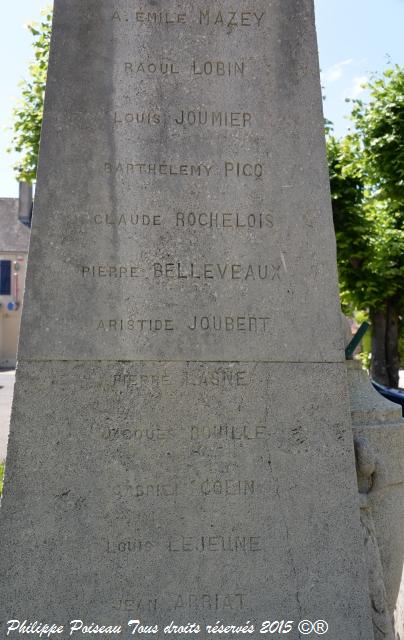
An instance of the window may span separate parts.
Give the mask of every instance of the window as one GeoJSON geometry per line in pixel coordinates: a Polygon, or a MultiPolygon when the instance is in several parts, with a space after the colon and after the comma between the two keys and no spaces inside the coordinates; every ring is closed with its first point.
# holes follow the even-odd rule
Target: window
{"type": "Polygon", "coordinates": [[[11,295],[11,260],[0,260],[0,295],[11,295]]]}

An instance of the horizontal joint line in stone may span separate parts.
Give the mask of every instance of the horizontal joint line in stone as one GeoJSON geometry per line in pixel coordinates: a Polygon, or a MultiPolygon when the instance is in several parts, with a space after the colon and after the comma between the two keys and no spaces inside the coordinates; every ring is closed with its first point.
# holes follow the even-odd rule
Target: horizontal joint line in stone
{"type": "Polygon", "coordinates": [[[231,363],[232,364],[246,363],[257,364],[345,364],[344,360],[319,360],[315,361],[303,360],[242,360],[233,360],[187,359],[110,359],[106,358],[98,359],[75,359],[73,358],[69,359],[23,358],[18,361],[19,364],[26,363],[34,363],[47,362],[51,363],[62,362],[87,363],[100,363],[104,362],[119,363],[142,363],[146,362],[163,363],[190,363],[223,364],[231,363]]]}

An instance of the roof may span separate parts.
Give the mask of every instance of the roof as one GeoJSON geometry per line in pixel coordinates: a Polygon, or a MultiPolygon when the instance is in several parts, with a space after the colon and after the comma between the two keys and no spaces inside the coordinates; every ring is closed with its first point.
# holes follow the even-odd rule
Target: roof
{"type": "Polygon", "coordinates": [[[29,229],[25,225],[21,223],[18,217],[19,203],[18,198],[0,198],[0,251],[7,252],[28,252],[30,233],[29,229]]]}

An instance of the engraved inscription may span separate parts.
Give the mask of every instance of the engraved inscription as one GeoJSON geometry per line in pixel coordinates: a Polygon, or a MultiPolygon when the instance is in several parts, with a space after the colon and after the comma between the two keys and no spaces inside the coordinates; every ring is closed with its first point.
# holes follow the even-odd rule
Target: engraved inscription
{"type": "Polygon", "coordinates": [[[143,427],[129,428],[112,427],[105,430],[102,435],[104,440],[113,442],[118,441],[135,441],[138,443],[159,443],[164,442],[173,437],[172,431],[159,427],[141,428],[143,427]]]}
{"type": "Polygon", "coordinates": [[[163,218],[161,214],[152,214],[124,213],[120,214],[110,213],[105,214],[97,213],[92,216],[91,220],[98,226],[114,227],[123,229],[127,229],[133,227],[159,227],[165,224],[172,225],[179,228],[194,228],[203,230],[212,229],[237,230],[260,229],[272,229],[274,226],[274,219],[272,213],[250,213],[234,212],[228,211],[219,213],[211,211],[208,212],[190,211],[185,212],[180,210],[167,217],[163,218]]]}
{"type": "MultiPolygon", "coordinates": [[[[135,11],[134,18],[137,23],[153,25],[166,25],[183,24],[187,22],[187,16],[186,12],[181,13],[164,11],[158,12],[148,12],[137,10],[135,11]]],[[[126,22],[129,20],[127,12],[115,10],[112,15],[111,20],[116,23],[126,22]]]]}
{"type": "Polygon", "coordinates": [[[244,75],[246,69],[244,61],[227,62],[219,61],[207,61],[200,63],[193,61],[191,67],[191,73],[195,76],[233,76],[244,75]]]}
{"type": "Polygon", "coordinates": [[[175,63],[169,62],[143,62],[140,61],[136,62],[124,62],[124,69],[125,73],[130,74],[157,75],[176,75],[180,73],[179,69],[175,63]]]}
{"type": "Polygon", "coordinates": [[[168,541],[168,550],[172,553],[188,553],[192,552],[209,553],[253,553],[262,551],[263,549],[261,536],[235,535],[214,535],[188,536],[178,535],[180,536],[170,537],[168,541]]]}
{"type": "Polygon", "coordinates": [[[199,61],[193,60],[189,65],[185,66],[175,62],[170,62],[148,61],[128,61],[124,62],[124,71],[127,75],[136,76],[164,76],[184,74],[190,74],[194,77],[198,77],[205,76],[209,77],[213,76],[220,77],[233,77],[244,76],[246,72],[246,65],[244,61],[231,61],[213,60],[199,61]]]}
{"type": "Polygon", "coordinates": [[[202,25],[211,25],[229,28],[242,27],[249,27],[253,26],[260,27],[266,12],[259,12],[243,10],[244,11],[220,11],[208,9],[201,9],[199,13],[199,23],[202,25]]]}
{"type": "Polygon", "coordinates": [[[174,117],[174,122],[181,126],[187,125],[190,126],[200,125],[198,126],[209,126],[221,128],[247,128],[251,127],[252,115],[248,112],[228,112],[216,111],[212,112],[206,111],[186,111],[182,110],[178,116],[174,117]]]}
{"type": "Polygon", "coordinates": [[[163,497],[174,497],[178,496],[178,486],[176,482],[171,483],[163,484],[162,483],[152,484],[137,484],[134,489],[134,491],[131,495],[136,498],[163,497]]]}
{"type": "Polygon", "coordinates": [[[142,319],[128,318],[127,320],[119,319],[100,320],[97,326],[97,329],[103,329],[109,331],[122,331],[124,330],[144,332],[172,331],[176,330],[173,319],[142,319]]]}
{"type": "Polygon", "coordinates": [[[200,495],[207,497],[221,497],[225,498],[233,496],[239,496],[251,498],[257,493],[257,486],[255,480],[247,479],[225,478],[225,479],[215,477],[213,478],[207,478],[201,483],[195,483],[190,486],[189,482],[185,483],[178,483],[177,481],[159,482],[141,482],[134,485],[127,486],[121,485],[117,486],[115,492],[118,500],[124,497],[132,499],[136,498],[140,499],[177,497],[182,494],[188,494],[190,490],[193,494],[200,495]]]}
{"type": "Polygon", "coordinates": [[[118,373],[113,375],[113,386],[123,386],[127,388],[146,387],[169,387],[175,385],[175,380],[167,373],[164,372],[159,374],[118,373]]]}
{"type": "Polygon", "coordinates": [[[132,553],[151,552],[154,547],[154,543],[148,540],[144,540],[128,539],[129,540],[114,541],[108,540],[106,546],[106,553],[110,554],[125,553],[132,553]]]}
{"type": "Polygon", "coordinates": [[[145,610],[149,612],[154,612],[158,610],[158,599],[155,597],[150,598],[136,597],[127,597],[121,596],[120,598],[113,606],[114,609],[120,611],[128,612],[145,610]]]}
{"type": "Polygon", "coordinates": [[[214,167],[204,164],[178,164],[176,165],[168,163],[161,164],[136,162],[132,163],[121,163],[113,164],[107,161],[104,165],[104,172],[108,175],[130,175],[180,177],[210,177],[214,167]]]}
{"type": "MultiPolygon", "coordinates": [[[[157,280],[167,279],[174,280],[211,280],[234,281],[265,281],[269,282],[280,281],[282,264],[243,264],[215,263],[196,264],[192,263],[186,264],[179,262],[162,263],[156,262],[148,268],[138,265],[86,265],[80,267],[80,273],[83,279],[104,278],[111,280],[120,279],[132,279],[144,276],[157,280]]],[[[172,326],[167,328],[172,331],[172,326]]]]}
{"type": "Polygon", "coordinates": [[[175,215],[176,222],[176,226],[181,228],[188,227],[206,229],[212,228],[235,229],[254,229],[273,228],[274,224],[272,213],[255,213],[247,214],[235,212],[226,212],[222,213],[208,212],[187,212],[177,211],[175,215]]]}
{"type": "Polygon", "coordinates": [[[222,331],[231,332],[235,331],[261,333],[265,333],[269,330],[271,318],[267,317],[237,316],[239,317],[219,316],[194,316],[190,324],[187,325],[188,329],[192,331],[202,330],[203,331],[222,331]]]}
{"type": "Polygon", "coordinates": [[[168,25],[173,24],[183,24],[187,22],[187,16],[186,12],[182,13],[170,12],[152,12],[136,11],[135,15],[135,19],[138,23],[155,25],[164,24],[168,25]]]}
{"type": "Polygon", "coordinates": [[[226,11],[220,10],[213,10],[209,8],[203,8],[193,14],[185,12],[169,11],[145,11],[140,8],[134,8],[134,13],[130,14],[122,10],[114,10],[111,17],[112,22],[116,24],[128,22],[129,18],[136,23],[147,26],[172,25],[180,25],[194,22],[202,26],[206,26],[221,27],[231,31],[237,28],[257,28],[261,27],[265,17],[265,12],[251,9],[226,11]]]}
{"type": "Polygon", "coordinates": [[[109,162],[104,162],[104,172],[106,175],[119,176],[127,175],[154,176],[179,177],[200,177],[211,178],[217,175],[224,175],[225,177],[248,178],[252,177],[258,179],[263,177],[264,169],[262,163],[225,161],[221,168],[214,165],[200,164],[176,164],[166,163],[162,164],[139,162],[130,162],[113,164],[109,162]]]}
{"type": "Polygon", "coordinates": [[[151,125],[157,125],[161,123],[161,114],[154,112],[121,112],[115,111],[113,121],[115,125],[120,124],[128,124],[151,125]]]}
{"type": "Polygon", "coordinates": [[[97,324],[97,330],[112,332],[122,331],[157,332],[186,330],[195,331],[213,331],[236,332],[267,333],[270,329],[271,318],[263,316],[195,316],[188,321],[184,320],[178,321],[177,327],[174,319],[139,319],[131,317],[126,319],[120,318],[100,319],[97,324]]]}
{"type": "Polygon", "coordinates": [[[207,387],[211,386],[219,388],[230,388],[245,387],[249,385],[251,381],[249,378],[249,372],[242,369],[221,367],[219,368],[186,369],[184,373],[184,384],[187,386],[198,386],[207,387]]]}
{"type": "Polygon", "coordinates": [[[135,596],[120,596],[120,598],[113,606],[114,610],[133,613],[133,611],[143,611],[154,612],[164,608],[180,610],[185,609],[190,609],[194,611],[220,611],[218,610],[232,611],[243,610],[247,605],[247,594],[243,593],[183,593],[167,594],[164,603],[161,599],[154,596],[149,597],[135,596]]]}
{"type": "Polygon", "coordinates": [[[255,494],[256,490],[255,480],[231,480],[227,479],[223,480],[219,479],[206,479],[201,486],[201,491],[204,496],[251,496],[255,494]]]}
{"type": "Polygon", "coordinates": [[[187,280],[201,279],[206,280],[239,280],[248,281],[263,280],[268,281],[281,280],[281,264],[260,264],[254,265],[250,264],[246,265],[236,264],[215,264],[211,263],[200,265],[193,263],[186,265],[180,262],[171,262],[169,263],[155,263],[153,266],[153,277],[156,279],[164,278],[168,279],[187,280]]]}
{"type": "Polygon", "coordinates": [[[143,226],[148,227],[161,226],[162,222],[160,214],[144,214],[128,213],[126,214],[120,214],[116,216],[113,214],[94,214],[93,220],[96,225],[102,225],[126,228],[132,226],[143,226]]]}
{"type": "Polygon", "coordinates": [[[182,127],[209,127],[223,129],[251,128],[253,115],[249,112],[233,111],[228,111],[187,110],[183,109],[173,116],[167,114],[164,119],[161,114],[155,111],[129,111],[115,110],[113,113],[113,125],[145,125],[150,126],[164,124],[170,122],[182,127]]]}
{"type": "MultiPolygon", "coordinates": [[[[124,388],[130,390],[144,387],[151,388],[155,387],[162,388],[173,386],[180,388],[183,386],[192,386],[215,387],[222,390],[248,386],[251,381],[250,375],[247,370],[238,368],[230,364],[228,367],[224,366],[218,367],[206,367],[186,368],[182,374],[182,376],[177,378],[166,372],[159,374],[128,372],[117,373],[113,375],[112,382],[113,386],[119,389],[124,388]]],[[[159,429],[160,439],[165,439],[165,436],[161,434],[161,429],[159,429]]],[[[257,427],[258,430],[262,429],[266,430],[266,427],[257,427]]]]}
{"type": "Polygon", "coordinates": [[[176,596],[173,603],[174,609],[181,609],[204,610],[213,611],[222,610],[242,610],[246,605],[246,595],[242,593],[228,594],[211,593],[191,594],[181,593],[176,596]]]}
{"type": "MultiPolygon", "coordinates": [[[[263,542],[261,536],[253,535],[244,535],[209,534],[194,536],[176,535],[169,537],[165,540],[161,541],[161,546],[170,553],[202,553],[207,554],[214,553],[241,553],[246,554],[259,552],[263,551],[263,542]]],[[[160,545],[149,540],[127,539],[114,541],[109,539],[106,543],[106,553],[111,554],[130,554],[149,553],[160,545]]]]}
{"type": "Polygon", "coordinates": [[[270,437],[269,428],[267,425],[247,425],[192,425],[190,428],[191,436],[191,440],[238,440],[245,441],[266,440],[270,437]]]}
{"type": "Polygon", "coordinates": [[[225,177],[252,177],[261,178],[263,174],[263,165],[260,163],[250,164],[252,163],[245,163],[230,161],[226,161],[224,168],[225,177]]]}

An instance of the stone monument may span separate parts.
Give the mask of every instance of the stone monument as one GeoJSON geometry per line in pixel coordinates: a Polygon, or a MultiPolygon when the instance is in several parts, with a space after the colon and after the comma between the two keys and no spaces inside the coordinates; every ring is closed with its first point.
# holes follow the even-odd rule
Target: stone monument
{"type": "Polygon", "coordinates": [[[340,316],[313,6],[312,0],[200,1],[56,0],[52,43],[14,404],[1,515],[0,618],[2,634],[9,619],[64,624],[67,639],[70,620],[81,620],[84,625],[122,625],[122,637],[128,637],[128,620],[158,628],[159,639],[178,625],[200,625],[200,635],[209,636],[206,625],[254,625],[257,637],[265,621],[269,635],[289,633],[290,638],[302,638],[311,626],[331,640],[369,640],[372,636],[340,316]]]}
{"type": "Polygon", "coordinates": [[[356,454],[362,525],[365,531],[365,554],[368,564],[368,579],[375,640],[390,639],[401,640],[404,628],[402,621],[402,599],[398,598],[404,558],[404,542],[402,533],[404,525],[404,425],[400,406],[389,401],[380,395],[373,387],[368,376],[357,361],[347,361],[349,391],[352,423],[356,454]],[[393,631],[394,611],[395,613],[395,627],[393,631]]]}

